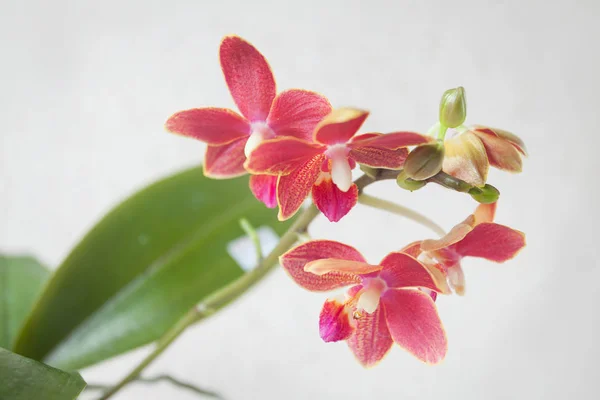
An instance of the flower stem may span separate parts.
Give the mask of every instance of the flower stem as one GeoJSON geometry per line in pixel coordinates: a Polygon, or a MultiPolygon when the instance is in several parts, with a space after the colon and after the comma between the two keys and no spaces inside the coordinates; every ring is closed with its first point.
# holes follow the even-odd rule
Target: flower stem
{"type": "Polygon", "coordinates": [[[446,233],[443,228],[442,228],[430,219],[414,210],[386,200],[362,193],[358,198],[358,202],[364,205],[383,210],[399,215],[414,221],[430,229],[439,235],[443,237],[446,233]]]}

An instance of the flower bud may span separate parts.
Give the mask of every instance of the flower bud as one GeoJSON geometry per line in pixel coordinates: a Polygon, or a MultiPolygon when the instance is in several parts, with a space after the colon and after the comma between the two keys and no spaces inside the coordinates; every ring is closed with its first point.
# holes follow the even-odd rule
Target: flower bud
{"type": "Polygon", "coordinates": [[[398,186],[406,190],[413,191],[417,190],[421,188],[427,184],[427,182],[425,181],[417,181],[412,179],[408,177],[404,171],[402,171],[397,177],[397,182],[398,186]]]}
{"type": "Polygon", "coordinates": [[[427,179],[437,174],[442,168],[444,156],[444,145],[440,142],[420,145],[409,154],[404,164],[404,171],[409,178],[419,181],[427,179]]]}
{"type": "Polygon", "coordinates": [[[440,109],[439,120],[441,124],[449,128],[454,128],[460,126],[466,120],[466,97],[463,87],[457,87],[459,88],[450,89],[443,93],[440,105],[440,109]]]}
{"type": "Polygon", "coordinates": [[[472,196],[473,200],[474,199],[480,203],[484,204],[488,204],[496,202],[498,200],[500,193],[493,185],[486,184],[482,187],[474,187],[467,192],[472,196]]]}

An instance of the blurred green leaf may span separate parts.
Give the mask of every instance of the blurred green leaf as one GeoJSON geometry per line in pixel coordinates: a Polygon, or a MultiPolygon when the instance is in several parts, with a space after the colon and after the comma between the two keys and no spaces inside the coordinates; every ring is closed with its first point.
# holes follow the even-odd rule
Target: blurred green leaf
{"type": "Polygon", "coordinates": [[[35,399],[52,400],[71,400],[76,398],[87,385],[78,373],[68,373],[33,360],[21,356],[4,349],[0,348],[0,399],[7,400],[31,400],[35,399]]]}
{"type": "Polygon", "coordinates": [[[16,343],[16,352],[67,370],[79,369],[156,340],[194,305],[210,294],[242,275],[243,271],[227,252],[227,245],[233,240],[245,235],[239,225],[240,218],[246,217],[255,227],[269,226],[280,235],[290,224],[277,222],[275,212],[256,200],[249,191],[247,178],[216,181],[204,177],[200,168],[193,168],[160,181],[139,192],[114,209],[92,229],[76,247],[56,272],[33,311],[16,343]]]}
{"type": "Polygon", "coordinates": [[[0,347],[11,349],[16,335],[24,320],[31,309],[34,302],[40,293],[44,284],[50,275],[50,272],[35,259],[27,256],[10,256],[0,255],[0,347]]]}

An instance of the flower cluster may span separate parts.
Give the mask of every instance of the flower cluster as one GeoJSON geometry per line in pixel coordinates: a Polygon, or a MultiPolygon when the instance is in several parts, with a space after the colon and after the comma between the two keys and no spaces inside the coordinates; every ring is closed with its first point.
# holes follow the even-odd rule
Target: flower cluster
{"type": "Polygon", "coordinates": [[[435,305],[438,294],[465,294],[465,281],[461,263],[464,257],[479,257],[496,262],[504,262],[515,256],[525,245],[524,233],[493,222],[499,191],[486,182],[489,166],[512,172],[521,172],[525,146],[519,138],[504,130],[476,125],[465,127],[466,105],[464,88],[446,90],[441,99],[439,121],[425,134],[403,131],[358,133],[370,113],[358,108],[333,108],[324,96],[307,90],[293,89],[277,93],[274,77],[264,56],[250,44],[237,36],[227,36],[221,43],[219,55],[225,80],[240,114],[229,109],[209,107],[181,111],[170,117],[165,125],[168,131],[201,140],[207,144],[204,166],[205,175],[219,180],[249,173],[251,192],[269,208],[279,207],[278,219],[285,220],[293,216],[310,195],[317,208],[332,222],[337,222],[357,204],[361,190],[352,179],[352,171],[359,165],[373,181],[384,175],[395,178],[399,186],[413,191],[433,182],[461,192],[467,192],[480,203],[475,212],[441,238],[417,241],[389,254],[377,264],[369,264],[357,250],[345,244],[327,240],[314,240],[299,245],[280,256],[280,263],[296,283],[311,291],[328,291],[349,286],[346,294],[326,301],[321,312],[319,323],[321,338],[327,342],[345,340],[359,361],[366,366],[377,364],[395,343],[424,362],[437,363],[443,359],[447,350],[447,339],[435,305]]]}

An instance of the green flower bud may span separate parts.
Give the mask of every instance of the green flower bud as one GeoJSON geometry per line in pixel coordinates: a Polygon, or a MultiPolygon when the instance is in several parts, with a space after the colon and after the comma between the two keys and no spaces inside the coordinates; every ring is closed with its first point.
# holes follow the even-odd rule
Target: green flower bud
{"type": "Polygon", "coordinates": [[[372,178],[374,178],[377,176],[378,170],[375,168],[370,167],[365,165],[359,164],[359,168],[367,175],[372,178]]]}
{"type": "Polygon", "coordinates": [[[465,92],[463,87],[457,87],[459,88],[450,89],[445,92],[444,93],[441,100],[440,107],[439,121],[443,125],[450,128],[454,128],[460,126],[466,120],[466,99],[465,92]]]}
{"type": "Polygon", "coordinates": [[[404,164],[404,171],[409,178],[419,181],[427,179],[435,175],[441,171],[444,158],[444,147],[442,142],[435,142],[437,143],[426,144],[416,147],[408,156],[404,164]]]}
{"type": "Polygon", "coordinates": [[[408,177],[404,171],[402,171],[397,177],[397,182],[398,186],[406,190],[413,191],[417,190],[425,186],[428,183],[425,181],[417,181],[412,179],[408,177]]]}
{"type": "Polygon", "coordinates": [[[486,184],[482,187],[474,187],[467,192],[478,202],[484,204],[488,204],[496,202],[498,200],[500,193],[493,185],[486,184]]]}

